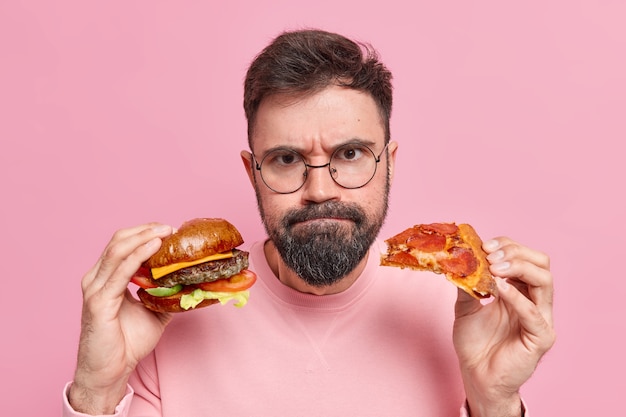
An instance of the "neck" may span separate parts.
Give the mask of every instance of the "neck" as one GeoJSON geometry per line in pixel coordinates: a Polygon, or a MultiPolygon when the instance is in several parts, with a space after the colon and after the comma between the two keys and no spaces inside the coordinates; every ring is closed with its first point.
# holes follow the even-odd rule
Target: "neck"
{"type": "Polygon", "coordinates": [[[312,286],[308,284],[284,263],[277,249],[271,240],[266,240],[264,247],[264,251],[268,264],[275,275],[283,284],[287,286],[303,293],[307,293],[317,295],[327,295],[339,293],[344,291],[351,287],[353,283],[357,280],[365,267],[369,254],[369,252],[357,266],[354,270],[337,282],[331,285],[320,287],[312,286]]]}

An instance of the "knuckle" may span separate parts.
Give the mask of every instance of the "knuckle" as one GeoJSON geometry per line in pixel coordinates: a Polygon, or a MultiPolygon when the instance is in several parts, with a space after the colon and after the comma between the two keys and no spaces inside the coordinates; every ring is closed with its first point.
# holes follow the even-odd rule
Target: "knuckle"
{"type": "Polygon", "coordinates": [[[552,348],[556,342],[556,333],[546,322],[544,330],[541,334],[540,343],[540,348],[544,352],[546,352],[552,348]]]}
{"type": "Polygon", "coordinates": [[[87,280],[83,279],[81,282],[81,289],[83,296],[83,301],[88,304],[92,299],[100,293],[100,289],[98,285],[95,281],[98,277],[96,276],[94,280],[87,280]]]}
{"type": "Polygon", "coordinates": [[[108,264],[116,260],[123,258],[123,251],[119,243],[113,243],[106,247],[102,256],[102,260],[103,264],[108,264]]]}
{"type": "Polygon", "coordinates": [[[86,276],[81,281],[81,290],[84,296],[86,295],[89,289],[89,283],[86,276]]]}
{"type": "Polygon", "coordinates": [[[125,234],[125,230],[123,229],[121,229],[114,232],[110,240],[111,243],[114,243],[119,241],[122,240],[125,234]]]}
{"type": "Polygon", "coordinates": [[[544,351],[549,350],[554,344],[556,340],[556,333],[552,325],[548,322],[539,309],[534,306],[529,306],[529,310],[527,312],[529,318],[536,323],[537,328],[538,344],[540,348],[544,351]]]}
{"type": "Polygon", "coordinates": [[[512,242],[508,242],[508,243],[504,245],[501,249],[504,253],[506,258],[510,259],[514,259],[518,257],[521,251],[520,246],[519,244],[512,242]]]}
{"type": "Polygon", "coordinates": [[[548,343],[547,349],[549,349],[555,345],[557,338],[556,332],[553,330],[555,329],[551,329],[550,334],[549,345],[548,343]]]}
{"type": "Polygon", "coordinates": [[[544,287],[549,288],[553,287],[553,283],[554,281],[552,273],[549,270],[545,269],[541,271],[544,273],[540,276],[541,281],[540,282],[540,286],[544,287]]]}

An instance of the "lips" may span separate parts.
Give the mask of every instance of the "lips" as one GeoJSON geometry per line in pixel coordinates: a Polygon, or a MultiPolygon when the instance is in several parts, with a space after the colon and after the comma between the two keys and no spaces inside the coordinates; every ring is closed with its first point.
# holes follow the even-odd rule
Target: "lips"
{"type": "Polygon", "coordinates": [[[288,227],[301,223],[323,221],[351,221],[355,223],[361,223],[364,216],[361,209],[355,205],[351,205],[343,203],[330,202],[307,206],[303,208],[291,210],[284,218],[284,224],[288,227]]]}
{"type": "Polygon", "coordinates": [[[323,217],[325,218],[315,218],[294,224],[292,224],[292,228],[300,225],[304,226],[309,225],[313,227],[326,227],[324,226],[335,227],[339,222],[351,221],[350,219],[340,218],[335,217],[331,218],[323,217]]]}

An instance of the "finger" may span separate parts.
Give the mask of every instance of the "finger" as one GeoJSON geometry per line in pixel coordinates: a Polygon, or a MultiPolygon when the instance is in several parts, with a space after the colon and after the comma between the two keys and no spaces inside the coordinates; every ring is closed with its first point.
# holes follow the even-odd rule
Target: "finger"
{"type": "Polygon", "coordinates": [[[550,260],[548,255],[540,251],[529,248],[518,243],[507,237],[499,237],[488,241],[483,244],[483,248],[488,254],[487,259],[492,263],[513,258],[523,259],[540,267],[548,269],[550,268],[550,260]]]}
{"type": "Polygon", "coordinates": [[[99,261],[98,269],[92,281],[92,286],[100,290],[105,287],[112,288],[116,292],[120,292],[127,286],[132,274],[138,270],[142,263],[159,249],[161,242],[161,238],[171,234],[171,227],[158,224],[150,224],[116,232],[110,243],[105,249],[99,261]]]}
{"type": "Polygon", "coordinates": [[[127,228],[121,229],[115,232],[111,239],[111,243],[115,243],[142,232],[148,229],[152,229],[161,227],[166,225],[155,222],[152,222],[144,224],[135,226],[127,228]]]}
{"type": "Polygon", "coordinates": [[[499,292],[498,297],[506,304],[509,309],[517,315],[520,324],[524,330],[522,337],[522,341],[526,346],[529,351],[538,352],[540,356],[547,351],[555,342],[555,334],[552,323],[546,320],[544,316],[533,302],[527,298],[513,286],[502,279],[496,278],[499,292]]]}
{"type": "Polygon", "coordinates": [[[95,264],[83,278],[82,284],[84,288],[89,286],[96,276],[102,265],[102,261],[110,247],[130,236],[152,227],[157,227],[159,223],[149,223],[116,231],[95,264]]]}
{"type": "Polygon", "coordinates": [[[549,270],[550,266],[550,260],[547,254],[524,246],[507,237],[500,237],[484,243],[484,245],[489,252],[487,258],[490,263],[490,271],[497,276],[516,279],[512,283],[525,295],[539,305],[543,313],[551,315],[553,299],[553,279],[549,270]]]}
{"type": "Polygon", "coordinates": [[[535,287],[549,288],[552,287],[552,276],[550,271],[524,259],[516,258],[505,258],[489,265],[489,269],[492,274],[504,278],[516,278],[529,285],[535,287]]]}
{"type": "Polygon", "coordinates": [[[123,239],[117,240],[106,249],[102,256],[99,270],[94,282],[115,284],[118,279],[125,278],[122,286],[126,286],[131,275],[138,270],[142,263],[157,251],[160,247],[162,234],[170,229],[165,226],[156,226],[142,230],[135,234],[129,235],[123,239]]]}
{"type": "Polygon", "coordinates": [[[552,323],[553,299],[554,292],[552,275],[549,270],[540,267],[525,260],[511,259],[490,266],[490,271],[494,276],[507,279],[511,285],[514,285],[520,293],[524,295],[537,306],[543,317],[550,323],[552,323]]]}
{"type": "Polygon", "coordinates": [[[482,307],[481,301],[470,295],[465,291],[459,288],[458,289],[457,299],[455,305],[455,317],[458,318],[468,315],[470,315],[474,313],[482,307]]]}

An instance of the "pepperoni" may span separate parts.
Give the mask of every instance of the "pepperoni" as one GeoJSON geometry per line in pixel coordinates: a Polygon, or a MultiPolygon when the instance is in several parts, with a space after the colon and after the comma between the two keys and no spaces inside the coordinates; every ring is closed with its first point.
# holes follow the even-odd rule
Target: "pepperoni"
{"type": "Polygon", "coordinates": [[[412,228],[406,229],[406,230],[386,240],[387,243],[392,246],[396,246],[401,245],[406,243],[408,239],[416,233],[418,232],[416,228],[414,227],[412,228]]]}
{"type": "Polygon", "coordinates": [[[426,252],[435,252],[444,250],[446,245],[446,237],[438,234],[421,230],[419,226],[415,226],[406,230],[395,236],[387,240],[387,243],[392,246],[396,246],[406,244],[408,247],[417,249],[426,252]]]}
{"type": "Polygon", "coordinates": [[[475,272],[478,266],[478,262],[471,249],[458,247],[454,247],[448,250],[451,256],[450,258],[438,260],[440,264],[444,269],[445,271],[461,277],[465,277],[475,272]]]}
{"type": "Polygon", "coordinates": [[[446,237],[436,234],[426,234],[420,231],[407,239],[406,243],[408,247],[415,248],[421,251],[426,252],[436,252],[444,250],[446,245],[446,237]]]}
{"type": "Polygon", "coordinates": [[[458,229],[457,225],[453,223],[434,223],[428,224],[421,225],[421,229],[427,232],[436,233],[442,235],[452,235],[457,233],[458,229]]]}
{"type": "Polygon", "coordinates": [[[416,258],[408,253],[404,252],[400,252],[391,254],[386,257],[386,261],[391,263],[395,263],[403,267],[419,267],[421,266],[416,258]]]}

